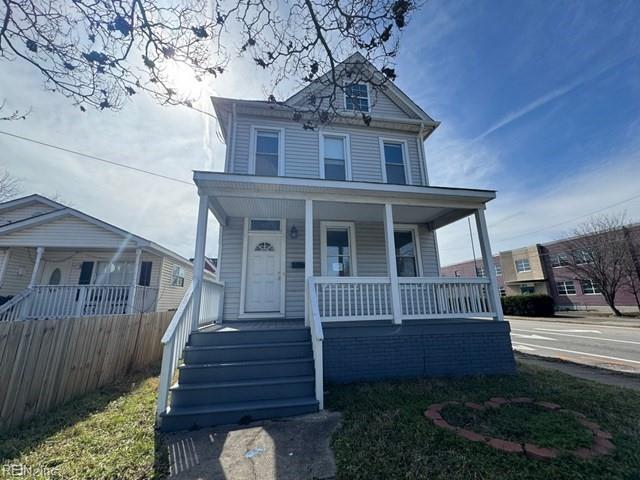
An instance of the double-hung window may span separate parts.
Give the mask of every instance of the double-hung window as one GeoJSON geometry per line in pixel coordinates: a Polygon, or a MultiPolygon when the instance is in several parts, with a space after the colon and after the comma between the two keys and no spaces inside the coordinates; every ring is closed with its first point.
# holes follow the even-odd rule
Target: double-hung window
{"type": "Polygon", "coordinates": [[[98,262],[98,270],[95,283],[102,285],[129,285],[133,277],[133,270],[134,264],[131,262],[116,261],[114,262],[98,262]]]}
{"type": "Polygon", "coordinates": [[[575,285],[573,281],[557,281],[556,284],[558,295],[564,295],[562,296],[570,295],[574,295],[576,294],[576,290],[575,285]]]}
{"type": "Polygon", "coordinates": [[[500,263],[494,263],[495,272],[496,276],[498,276],[502,275],[502,268],[500,263]]]}
{"type": "Polygon", "coordinates": [[[480,265],[481,266],[476,266],[475,271],[476,269],[476,277],[484,277],[486,276],[485,272],[484,267],[480,265]]]}
{"type": "Polygon", "coordinates": [[[384,179],[386,183],[403,185],[408,183],[405,166],[405,159],[404,144],[401,142],[382,140],[382,151],[384,163],[384,179]]]}
{"type": "Polygon", "coordinates": [[[590,279],[586,280],[581,280],[581,287],[584,295],[594,295],[599,294],[602,292],[601,291],[595,283],[590,279]]]}
{"type": "Polygon", "coordinates": [[[369,112],[369,103],[368,86],[365,84],[354,84],[345,86],[344,90],[345,96],[345,109],[354,111],[369,112]]]}
{"type": "Polygon", "coordinates": [[[282,138],[279,130],[263,129],[259,128],[255,130],[255,143],[254,172],[256,175],[269,176],[279,176],[279,166],[281,161],[280,156],[282,138]]]}
{"type": "Polygon", "coordinates": [[[522,258],[524,259],[519,259],[515,260],[515,262],[516,272],[521,273],[527,272],[531,271],[530,263],[528,258],[522,258]]]}
{"type": "Polygon", "coordinates": [[[185,279],[185,272],[184,268],[178,265],[174,265],[172,273],[172,280],[171,285],[178,287],[184,287],[185,279]]]}
{"type": "Polygon", "coordinates": [[[415,229],[403,229],[399,228],[394,231],[395,254],[396,258],[397,274],[400,277],[417,277],[419,274],[419,263],[415,233],[415,229]]]}
{"type": "Polygon", "coordinates": [[[328,222],[321,224],[321,247],[322,275],[327,276],[344,277],[356,275],[354,259],[355,254],[354,235],[354,226],[352,223],[340,222],[328,222]]]}
{"type": "Polygon", "coordinates": [[[338,135],[322,134],[322,146],[323,178],[333,180],[350,180],[350,175],[348,162],[349,160],[347,136],[338,135]]]}

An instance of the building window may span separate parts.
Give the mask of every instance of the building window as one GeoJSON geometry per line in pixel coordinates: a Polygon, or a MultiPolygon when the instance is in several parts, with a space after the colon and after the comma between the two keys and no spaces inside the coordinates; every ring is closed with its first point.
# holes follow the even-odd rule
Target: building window
{"type": "Polygon", "coordinates": [[[279,172],[279,167],[280,135],[278,131],[264,130],[256,130],[255,151],[255,174],[265,176],[278,176],[279,172]]]}
{"type": "Polygon", "coordinates": [[[354,225],[349,223],[335,222],[337,223],[321,223],[321,246],[322,276],[346,277],[356,275],[355,270],[354,259],[355,255],[354,242],[354,225]]]}
{"type": "Polygon", "coordinates": [[[556,267],[561,267],[569,265],[569,259],[567,255],[562,253],[558,254],[556,254],[551,256],[551,266],[555,268],[556,267]]]}
{"type": "Polygon", "coordinates": [[[521,284],[520,287],[520,293],[523,295],[535,294],[535,288],[534,284],[521,284]]]}
{"type": "Polygon", "coordinates": [[[586,250],[576,250],[573,254],[576,265],[578,265],[590,263],[593,261],[590,252],[586,250]]]}
{"type": "Polygon", "coordinates": [[[152,261],[142,261],[140,266],[140,270],[138,282],[138,286],[150,286],[151,282],[152,261]]]}
{"type": "Polygon", "coordinates": [[[499,292],[501,297],[505,297],[506,295],[506,288],[504,287],[499,287],[499,292]]]}
{"type": "Polygon", "coordinates": [[[398,230],[394,232],[395,253],[396,257],[397,273],[399,277],[417,277],[419,271],[418,267],[416,243],[413,230],[398,230]]]}
{"type": "Polygon", "coordinates": [[[134,265],[133,262],[125,262],[119,261],[117,262],[98,262],[98,270],[95,283],[101,285],[130,285],[133,278],[133,269],[134,265]]]}
{"type": "Polygon", "coordinates": [[[280,220],[264,220],[258,219],[260,220],[250,220],[250,231],[259,231],[266,232],[270,231],[279,232],[281,227],[280,226],[280,220]]]}
{"type": "Polygon", "coordinates": [[[500,263],[494,263],[495,272],[496,276],[498,276],[502,275],[502,268],[500,263]]]}
{"type": "Polygon", "coordinates": [[[399,142],[383,141],[383,153],[385,166],[386,182],[392,184],[399,184],[403,185],[407,183],[404,160],[404,153],[403,144],[399,142]]]}
{"type": "Polygon", "coordinates": [[[172,273],[172,280],[171,285],[178,287],[184,287],[185,279],[185,272],[184,268],[178,265],[174,265],[172,273]]]}
{"type": "Polygon", "coordinates": [[[581,286],[583,294],[588,295],[592,295],[601,294],[601,290],[598,287],[593,281],[593,280],[588,279],[590,280],[581,280],[581,286]]]}
{"type": "Polygon", "coordinates": [[[345,106],[346,110],[349,110],[365,112],[369,112],[369,103],[368,86],[365,84],[355,84],[351,85],[347,85],[344,90],[345,92],[345,106]]]}
{"type": "Polygon", "coordinates": [[[515,266],[516,270],[518,273],[522,273],[531,271],[529,260],[528,258],[523,258],[525,259],[521,259],[515,260],[515,266]]]}
{"type": "Polygon", "coordinates": [[[324,170],[323,174],[325,179],[336,180],[345,180],[349,179],[348,165],[347,138],[344,136],[330,135],[323,135],[322,140],[322,151],[324,170]]]}
{"type": "Polygon", "coordinates": [[[475,269],[477,278],[478,277],[483,277],[487,276],[485,274],[484,266],[476,266],[475,269]]]}
{"type": "Polygon", "coordinates": [[[556,285],[558,292],[559,295],[574,295],[576,294],[576,290],[575,285],[573,281],[557,281],[556,285]]]}
{"type": "Polygon", "coordinates": [[[461,277],[461,275],[460,271],[456,270],[454,272],[454,276],[457,277],[461,277]]]}

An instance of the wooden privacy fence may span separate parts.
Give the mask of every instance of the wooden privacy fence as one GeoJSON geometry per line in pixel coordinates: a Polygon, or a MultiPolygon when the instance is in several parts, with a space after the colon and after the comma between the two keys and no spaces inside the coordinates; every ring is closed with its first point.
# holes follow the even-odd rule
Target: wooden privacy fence
{"type": "Polygon", "coordinates": [[[162,355],[161,338],[173,315],[173,311],[156,313],[6,322],[0,322],[0,431],[7,430],[20,424],[36,415],[50,410],[76,397],[109,384],[130,372],[141,369],[159,360],[162,355]]]}

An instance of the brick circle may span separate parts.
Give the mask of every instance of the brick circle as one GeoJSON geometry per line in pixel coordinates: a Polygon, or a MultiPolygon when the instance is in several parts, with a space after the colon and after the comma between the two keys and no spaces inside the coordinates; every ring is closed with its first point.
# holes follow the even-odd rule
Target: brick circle
{"type": "Polygon", "coordinates": [[[522,454],[529,458],[541,460],[550,460],[556,458],[560,452],[558,449],[542,447],[532,443],[519,443],[485,435],[466,429],[452,425],[442,418],[441,411],[447,405],[463,405],[472,410],[481,411],[510,404],[533,404],[549,410],[569,413],[575,416],[578,422],[592,432],[593,442],[589,448],[580,448],[566,452],[581,459],[588,460],[598,456],[609,455],[614,451],[615,447],[611,441],[612,436],[609,432],[602,430],[598,423],[589,420],[581,413],[568,409],[564,409],[556,403],[545,401],[535,401],[528,397],[516,397],[508,399],[501,397],[493,397],[483,403],[449,401],[430,405],[424,413],[425,417],[433,422],[437,427],[445,429],[469,441],[482,443],[504,452],[522,454]]]}

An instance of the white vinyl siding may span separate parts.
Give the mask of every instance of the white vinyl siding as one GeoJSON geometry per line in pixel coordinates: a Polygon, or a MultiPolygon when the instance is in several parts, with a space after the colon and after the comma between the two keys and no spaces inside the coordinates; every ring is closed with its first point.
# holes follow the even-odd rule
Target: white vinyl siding
{"type": "MultiPolygon", "coordinates": [[[[236,133],[235,154],[233,161],[233,173],[249,174],[250,142],[252,127],[261,127],[282,128],[284,132],[284,176],[310,178],[321,178],[320,145],[321,137],[316,130],[305,130],[300,123],[270,119],[262,117],[238,116],[236,133]]],[[[405,150],[411,184],[416,185],[423,185],[421,162],[418,151],[418,143],[415,135],[361,126],[334,125],[322,129],[322,133],[329,134],[349,135],[348,139],[352,181],[382,182],[381,156],[379,138],[391,137],[406,144],[405,150]]]]}
{"type": "Polygon", "coordinates": [[[180,262],[178,262],[169,257],[164,257],[161,264],[160,281],[157,310],[162,311],[173,310],[177,308],[191,283],[192,279],[192,268],[180,262]],[[176,265],[183,267],[185,274],[184,286],[181,287],[172,285],[173,272],[176,265]]]}
{"type": "Polygon", "coordinates": [[[24,219],[50,212],[54,210],[54,207],[38,202],[32,203],[4,211],[0,211],[0,226],[15,222],[24,219]]]}
{"type": "Polygon", "coordinates": [[[3,280],[0,286],[0,296],[12,296],[17,294],[28,287],[32,272],[35,259],[35,251],[24,248],[10,248],[9,259],[7,264],[3,280]]]}

